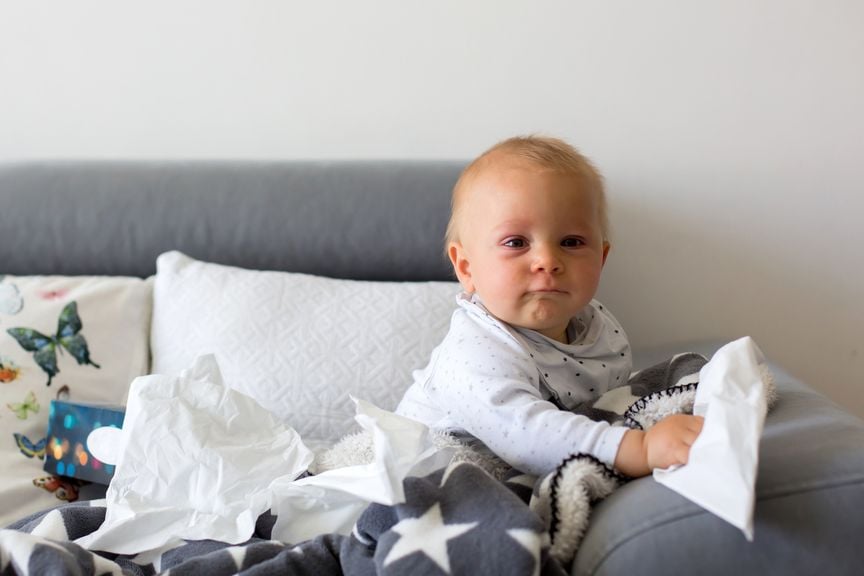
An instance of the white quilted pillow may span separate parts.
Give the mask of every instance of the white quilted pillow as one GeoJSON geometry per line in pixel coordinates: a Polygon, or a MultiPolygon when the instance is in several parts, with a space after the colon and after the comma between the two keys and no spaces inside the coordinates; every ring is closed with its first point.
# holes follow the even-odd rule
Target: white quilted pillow
{"type": "Polygon", "coordinates": [[[411,382],[411,371],[425,366],[433,349],[445,335],[460,287],[454,282],[396,283],[341,280],[294,273],[250,270],[196,261],[176,251],[158,257],[151,336],[152,372],[172,375],[191,365],[197,355],[214,352],[227,385],[252,397],[297,430],[311,447],[334,442],[354,428],[354,410],[349,393],[392,411],[411,382]]]}

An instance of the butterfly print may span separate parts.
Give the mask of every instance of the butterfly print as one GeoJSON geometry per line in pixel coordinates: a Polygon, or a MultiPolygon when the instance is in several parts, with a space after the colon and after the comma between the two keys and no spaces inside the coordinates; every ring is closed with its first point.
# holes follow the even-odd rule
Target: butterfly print
{"type": "Polygon", "coordinates": [[[35,361],[48,376],[46,385],[50,386],[52,379],[59,371],[56,351],[59,347],[69,352],[80,365],[88,364],[100,369],[100,366],[91,360],[86,340],[80,332],[82,328],[82,323],[77,311],[77,304],[74,300],[64,307],[59,317],[56,335],[52,336],[47,336],[31,328],[16,327],[7,329],[7,333],[14,337],[21,347],[32,353],[35,361]]]}
{"type": "Polygon", "coordinates": [[[38,294],[41,299],[51,301],[55,300],[59,300],[66,296],[69,290],[63,289],[57,290],[47,290],[39,291],[38,294]]]}
{"type": "Polygon", "coordinates": [[[15,381],[18,377],[20,373],[20,369],[10,360],[8,358],[0,357],[0,383],[9,383],[15,381]]]}
{"type": "Polygon", "coordinates": [[[58,499],[70,502],[77,501],[79,493],[79,488],[83,483],[73,478],[62,478],[53,474],[52,476],[41,477],[33,480],[34,485],[54,494],[58,499]]]}
{"type": "Polygon", "coordinates": [[[0,284],[0,310],[3,314],[12,315],[19,313],[23,307],[24,302],[16,285],[12,284],[0,284]]]}
{"type": "Polygon", "coordinates": [[[22,402],[17,404],[13,403],[6,406],[16,415],[18,419],[25,420],[29,416],[28,412],[38,413],[41,407],[40,406],[33,391],[31,390],[22,402]]]}
{"type": "Polygon", "coordinates": [[[44,460],[47,442],[47,438],[42,438],[35,444],[23,434],[13,433],[16,444],[23,455],[29,458],[37,457],[44,460]]]}
{"type": "Polygon", "coordinates": [[[57,390],[56,397],[57,400],[68,401],[70,397],[70,388],[68,385],[64,384],[57,390]]]}

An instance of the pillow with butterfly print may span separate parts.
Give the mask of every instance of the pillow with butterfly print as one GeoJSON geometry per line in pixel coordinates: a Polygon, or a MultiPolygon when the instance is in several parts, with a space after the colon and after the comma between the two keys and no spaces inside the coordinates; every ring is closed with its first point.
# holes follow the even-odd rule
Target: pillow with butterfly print
{"type": "Polygon", "coordinates": [[[103,497],[105,486],[83,485],[73,480],[52,478],[43,468],[51,399],[64,399],[75,402],[124,404],[130,382],[149,369],[149,331],[152,296],[152,281],[135,278],[100,276],[81,277],[0,275],[0,528],[31,513],[58,505],[65,499],[73,499],[79,491],[81,498],[103,497]]]}

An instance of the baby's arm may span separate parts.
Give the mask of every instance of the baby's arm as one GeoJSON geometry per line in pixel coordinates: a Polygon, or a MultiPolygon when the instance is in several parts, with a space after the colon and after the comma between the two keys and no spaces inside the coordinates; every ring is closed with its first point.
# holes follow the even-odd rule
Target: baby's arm
{"type": "Polygon", "coordinates": [[[541,475],[551,471],[567,458],[577,453],[591,454],[611,467],[626,429],[560,409],[554,404],[544,399],[539,388],[537,369],[527,350],[511,336],[499,337],[493,332],[480,330],[463,316],[454,316],[452,331],[440,346],[429,367],[420,376],[424,401],[443,417],[435,425],[445,429],[462,430],[479,440],[510,465],[526,473],[541,475]]]}
{"type": "Polygon", "coordinates": [[[617,453],[614,465],[617,470],[631,477],[647,476],[655,468],[664,468],[687,463],[691,446],[701,431],[703,423],[703,417],[679,414],[670,416],[660,421],[647,431],[631,430],[624,435],[617,453]]]}

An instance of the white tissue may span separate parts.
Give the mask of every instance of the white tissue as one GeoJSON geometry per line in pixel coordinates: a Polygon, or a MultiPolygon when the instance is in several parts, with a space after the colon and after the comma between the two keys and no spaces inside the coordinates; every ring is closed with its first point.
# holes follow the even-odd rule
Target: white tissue
{"type": "Polygon", "coordinates": [[[721,348],[701,370],[694,405],[694,414],[705,417],[702,431],[693,445],[686,465],[668,470],[654,470],[656,480],[742,530],[748,540],[753,540],[753,516],[759,443],[767,410],[767,388],[763,376],[764,356],[749,336],[730,343],[721,348]]]}
{"type": "Polygon", "coordinates": [[[102,426],[91,431],[86,440],[87,449],[94,457],[104,464],[115,465],[119,459],[121,450],[122,434],[121,429],[113,426],[102,426]]]}
{"type": "Polygon", "coordinates": [[[293,479],[307,469],[313,457],[298,435],[252,399],[224,386],[214,356],[197,357],[192,367],[177,377],[154,375],[137,378],[131,385],[121,437],[119,461],[107,492],[107,511],[105,521],[97,531],[76,541],[85,548],[124,554],[133,554],[155,549],[179,539],[197,540],[210,539],[238,544],[251,538],[258,516],[270,507],[270,486],[277,478],[293,479]]]}
{"type": "Polygon", "coordinates": [[[356,405],[356,419],[362,428],[372,433],[374,449],[374,461],[369,464],[338,468],[291,482],[286,479],[277,480],[273,486],[273,512],[277,517],[271,538],[290,543],[298,543],[321,534],[330,533],[349,534],[364,509],[372,502],[390,505],[404,502],[403,479],[410,474],[421,476],[447,464],[453,453],[451,449],[435,448],[429,428],[418,422],[380,409],[367,402],[352,398],[356,405]]]}

